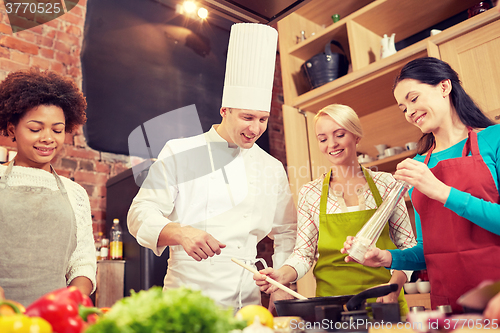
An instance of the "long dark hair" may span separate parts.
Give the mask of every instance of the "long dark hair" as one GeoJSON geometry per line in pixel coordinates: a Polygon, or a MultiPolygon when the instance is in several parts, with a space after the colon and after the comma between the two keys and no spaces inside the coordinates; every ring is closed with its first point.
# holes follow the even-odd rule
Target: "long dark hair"
{"type": "MultiPolygon", "coordinates": [[[[398,83],[406,79],[413,79],[425,84],[433,86],[437,86],[441,81],[449,79],[452,85],[451,96],[451,101],[461,122],[467,126],[474,128],[485,128],[495,124],[492,120],[487,117],[464,90],[457,74],[448,63],[433,57],[426,57],[413,60],[408,63],[401,69],[400,74],[396,77],[393,92],[398,83]]],[[[432,148],[435,142],[433,133],[426,133],[419,139],[417,153],[423,154],[432,148]]]]}

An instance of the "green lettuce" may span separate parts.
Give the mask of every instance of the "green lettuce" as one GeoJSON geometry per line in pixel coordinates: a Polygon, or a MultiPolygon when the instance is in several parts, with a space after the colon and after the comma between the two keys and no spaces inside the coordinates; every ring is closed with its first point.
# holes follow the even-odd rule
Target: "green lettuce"
{"type": "Polygon", "coordinates": [[[232,309],[223,309],[216,305],[214,301],[200,292],[184,287],[163,291],[161,287],[153,287],[153,288],[135,293],[118,301],[112,308],[93,325],[87,329],[85,333],[199,333],[226,333],[232,330],[245,328],[246,323],[235,319],[232,309]]]}

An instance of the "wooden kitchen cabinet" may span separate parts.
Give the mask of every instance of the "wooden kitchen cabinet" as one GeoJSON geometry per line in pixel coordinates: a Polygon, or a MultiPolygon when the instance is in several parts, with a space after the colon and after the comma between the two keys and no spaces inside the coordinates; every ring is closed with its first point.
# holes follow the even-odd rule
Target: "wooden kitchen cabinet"
{"type": "MultiPolygon", "coordinates": [[[[279,42],[284,99],[283,114],[289,180],[296,204],[301,186],[329,169],[330,165],[319,151],[314,131],[313,117],[322,107],[335,103],[350,105],[360,117],[365,135],[358,145],[358,151],[376,157],[378,153],[374,145],[404,146],[407,142],[418,141],[422,133],[416,127],[409,124],[397,106],[392,93],[394,79],[402,67],[408,62],[419,57],[432,56],[448,61],[461,77],[465,88],[482,108],[496,121],[500,123],[500,67],[498,60],[500,52],[500,13],[495,9],[484,12],[413,44],[384,59],[380,59],[380,42],[383,35],[395,33],[397,42],[435,25],[473,6],[479,0],[427,0],[411,1],[389,0],[360,0],[356,1],[334,0],[312,0],[293,13],[278,22],[279,42]],[[351,64],[348,74],[311,91],[300,69],[302,64],[316,54],[323,52],[326,44],[333,39],[341,43],[351,64]],[[331,19],[332,14],[340,14],[341,20],[333,24],[331,19]],[[301,31],[305,32],[306,40],[296,43],[301,31]]],[[[393,172],[398,162],[413,155],[417,152],[411,151],[365,165],[381,171],[393,172]]],[[[301,293],[301,280],[297,285],[301,293]]],[[[407,202],[411,212],[411,203],[407,202]]]]}
{"type": "Polygon", "coordinates": [[[409,308],[415,306],[424,306],[426,310],[432,310],[431,305],[430,295],[431,294],[427,293],[422,294],[418,293],[419,294],[406,294],[404,295],[407,302],[409,308]]]}
{"type": "MultiPolygon", "coordinates": [[[[423,0],[419,1],[375,0],[346,1],[342,0],[313,0],[278,22],[279,43],[282,71],[284,102],[283,112],[287,153],[287,161],[291,186],[296,199],[302,184],[317,177],[330,167],[325,158],[319,153],[314,133],[313,118],[315,113],[325,106],[334,103],[346,104],[352,107],[360,117],[365,134],[358,147],[358,151],[374,157],[378,154],[374,145],[383,143],[392,146],[404,146],[407,142],[419,140],[421,133],[415,126],[408,124],[395,102],[392,92],[393,81],[398,72],[408,61],[425,56],[434,56],[449,62],[460,74],[465,87],[483,108],[500,122],[500,100],[497,93],[500,87],[500,68],[497,61],[500,48],[499,13],[495,9],[487,11],[407,47],[384,59],[380,59],[380,41],[384,34],[396,33],[396,42],[413,35],[459,13],[476,4],[478,0],[423,0]],[[351,63],[351,67],[348,74],[313,90],[309,90],[299,67],[309,58],[323,51],[326,43],[333,38],[341,43],[351,63]],[[332,24],[331,15],[340,13],[341,21],[332,24]],[[301,35],[304,30],[307,40],[297,43],[297,36],[301,35]]],[[[414,152],[406,152],[395,157],[370,163],[369,167],[384,171],[392,172],[399,161],[407,157],[413,157],[414,152]]]]}
{"type": "Polygon", "coordinates": [[[96,290],[96,307],[110,307],[117,301],[124,297],[124,272],[125,260],[99,260],[97,263],[96,290]]]}

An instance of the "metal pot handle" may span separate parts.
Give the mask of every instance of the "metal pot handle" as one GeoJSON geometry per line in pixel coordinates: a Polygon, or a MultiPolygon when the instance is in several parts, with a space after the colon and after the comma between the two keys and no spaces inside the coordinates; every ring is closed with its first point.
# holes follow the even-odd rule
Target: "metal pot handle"
{"type": "Polygon", "coordinates": [[[365,290],[358,294],[354,296],[346,303],[346,307],[347,311],[360,310],[361,306],[366,299],[384,296],[390,293],[395,291],[399,288],[398,284],[391,284],[387,285],[379,286],[365,290]]]}

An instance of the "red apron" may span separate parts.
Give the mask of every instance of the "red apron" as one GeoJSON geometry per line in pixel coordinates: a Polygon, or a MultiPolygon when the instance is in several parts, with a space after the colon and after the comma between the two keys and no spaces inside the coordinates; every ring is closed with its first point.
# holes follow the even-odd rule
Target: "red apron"
{"type": "MultiPolygon", "coordinates": [[[[412,201],[416,210],[420,216],[421,222],[424,253],[429,278],[431,286],[431,304],[433,309],[438,305],[451,305],[454,313],[463,313],[462,307],[456,303],[457,298],[483,281],[500,279],[500,237],[480,227],[446,208],[438,201],[428,198],[415,188],[412,195],[412,201]]],[[[463,149],[462,157],[440,161],[431,171],[440,180],[447,185],[487,201],[499,203],[499,195],[490,171],[480,155],[477,139],[477,134],[469,129],[469,137],[463,149]],[[467,156],[470,150],[473,155],[467,156]]],[[[432,152],[432,148],[424,159],[427,165],[432,152]]]]}

